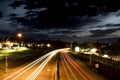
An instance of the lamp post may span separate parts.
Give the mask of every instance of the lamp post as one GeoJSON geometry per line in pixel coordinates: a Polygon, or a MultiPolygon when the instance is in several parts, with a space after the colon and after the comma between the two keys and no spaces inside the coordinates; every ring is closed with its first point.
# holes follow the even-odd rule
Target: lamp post
{"type": "Polygon", "coordinates": [[[6,54],[5,59],[5,72],[9,71],[8,70],[8,61],[7,54],[7,50],[6,52],[5,56],[6,54]]]}
{"type": "MultiPolygon", "coordinates": [[[[7,51],[6,49],[5,56],[5,71],[7,74],[8,70],[8,60],[7,51]]],[[[9,42],[8,42],[11,36],[9,36],[6,40],[6,44],[9,45],[9,42]]]]}
{"type": "MultiPolygon", "coordinates": [[[[5,56],[5,72],[8,72],[8,58],[7,53],[8,53],[6,49],[5,56]]],[[[5,41],[7,45],[10,45],[10,43],[8,43],[9,39],[13,36],[9,36],[6,40],[7,41],[5,41]]],[[[17,34],[18,37],[22,37],[22,34],[20,33],[17,34]]]]}
{"type": "MultiPolygon", "coordinates": [[[[7,56],[8,51],[6,48],[5,57],[5,72],[8,72],[8,54],[7,56]]],[[[10,47],[11,48],[12,43],[10,41],[6,41],[6,45],[8,45],[8,50],[9,48],[10,47]]]]}
{"type": "Polygon", "coordinates": [[[96,48],[92,48],[90,52],[90,66],[92,63],[92,54],[96,53],[97,49],[96,48]]]}

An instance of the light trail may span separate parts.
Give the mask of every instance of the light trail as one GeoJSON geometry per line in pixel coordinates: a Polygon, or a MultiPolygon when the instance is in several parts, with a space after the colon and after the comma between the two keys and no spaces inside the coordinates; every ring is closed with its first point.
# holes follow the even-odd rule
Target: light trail
{"type": "Polygon", "coordinates": [[[22,72],[12,79],[13,80],[14,80],[20,76],[28,70],[33,67],[41,61],[45,59],[47,56],[43,56],[42,58],[37,61],[32,65],[22,72]]]}
{"type": "MultiPolygon", "coordinates": [[[[26,74],[23,79],[24,80],[34,80],[38,78],[38,76],[44,68],[49,61],[53,58],[53,55],[54,57],[57,53],[62,51],[63,52],[64,50],[68,50],[66,47],[65,49],[61,49],[55,50],[50,52],[45,55],[44,55],[41,57],[32,62],[26,66],[22,68],[16,72],[5,78],[4,80],[17,80],[21,78],[21,76],[25,74],[25,73],[29,73],[30,74],[26,74]],[[31,69],[31,68],[33,69],[32,73],[31,71],[27,71],[31,69]],[[42,63],[40,62],[43,61],[42,63]],[[32,67],[35,67],[33,68],[32,67]]],[[[91,73],[86,70],[88,69],[83,68],[85,67],[79,66],[79,64],[74,60],[76,59],[74,59],[68,54],[63,53],[63,55],[61,52],[60,56],[61,60],[62,67],[63,65],[63,70],[68,80],[80,80],[78,79],[83,80],[97,80],[91,73]]]]}
{"type": "Polygon", "coordinates": [[[88,76],[88,72],[87,74],[85,69],[84,71],[84,69],[79,67],[78,65],[69,55],[65,54],[66,59],[69,61],[69,62],[76,70],[83,78],[83,80],[96,80],[96,78],[90,76],[93,76],[89,74],[88,76]],[[82,70],[81,71],[81,69],[82,69],[82,70]]]}
{"type": "Polygon", "coordinates": [[[73,59],[72,61],[71,58],[69,56],[65,55],[65,56],[68,61],[74,68],[82,77],[82,80],[88,80],[88,79],[81,71],[78,66],[77,66],[73,63],[73,59]]]}
{"type": "Polygon", "coordinates": [[[43,56],[39,58],[29,64],[16,72],[7,77],[4,80],[7,80],[12,77],[15,76],[13,80],[14,80],[25,72],[37,64],[35,65],[46,58],[53,53],[52,52],[49,53],[44,55],[43,56]],[[15,76],[16,74],[17,76],[15,76]],[[20,73],[21,72],[21,73],[20,73]],[[18,74],[18,75],[17,74],[18,74]]]}
{"type": "Polygon", "coordinates": [[[67,67],[64,65],[66,65],[63,60],[64,60],[62,54],[61,57],[62,60],[61,60],[63,67],[65,74],[67,77],[67,79],[71,80],[71,78],[69,76],[65,67],[67,67]]]}
{"type": "Polygon", "coordinates": [[[63,50],[68,50],[69,48],[57,49],[57,50],[52,51],[46,54],[46,55],[44,55],[41,57],[35,60],[36,60],[27,65],[28,65],[20,69],[20,70],[17,71],[18,71],[3,79],[3,80],[16,80],[17,78],[24,74],[24,73],[42,61],[43,61],[40,66],[37,67],[30,75],[28,75],[28,77],[25,80],[35,80],[43,68],[45,67],[45,65],[52,59],[53,56],[56,55],[59,52],[63,50]],[[44,61],[43,61],[44,60],[44,61]],[[13,77],[13,78],[12,78],[13,77]]]}
{"type": "Polygon", "coordinates": [[[53,52],[52,53],[40,66],[33,72],[24,80],[35,80],[35,79],[41,71],[45,66],[51,59],[59,50],[57,50],[53,52]]]}
{"type": "Polygon", "coordinates": [[[74,80],[72,79],[77,80],[77,77],[76,79],[75,75],[69,65],[64,55],[62,54],[61,53],[62,65],[64,65],[68,68],[65,69],[65,67],[63,67],[66,73],[66,69],[70,70],[68,71],[71,72],[68,74],[67,72],[66,74],[69,79],[70,80],[74,80]],[[72,74],[73,78],[70,78],[69,75],[71,73],[72,74]]]}

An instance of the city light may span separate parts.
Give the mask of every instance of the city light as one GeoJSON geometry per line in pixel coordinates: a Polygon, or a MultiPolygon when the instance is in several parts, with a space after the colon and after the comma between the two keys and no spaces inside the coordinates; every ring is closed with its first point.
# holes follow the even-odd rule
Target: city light
{"type": "Polygon", "coordinates": [[[80,48],[79,47],[75,47],[75,52],[80,52],[80,48]]]}
{"type": "Polygon", "coordinates": [[[51,47],[51,45],[49,44],[47,44],[47,47],[51,47]]]}
{"type": "Polygon", "coordinates": [[[18,37],[22,37],[22,34],[20,33],[17,34],[18,37]]]}
{"type": "Polygon", "coordinates": [[[101,57],[108,58],[110,58],[109,55],[105,54],[101,57]]]}
{"type": "Polygon", "coordinates": [[[97,50],[96,48],[92,48],[90,52],[92,53],[90,54],[95,54],[97,50]]]}
{"type": "Polygon", "coordinates": [[[90,51],[90,61],[89,62],[91,66],[92,63],[92,56],[91,55],[96,53],[97,49],[96,48],[92,48],[90,51]]]}

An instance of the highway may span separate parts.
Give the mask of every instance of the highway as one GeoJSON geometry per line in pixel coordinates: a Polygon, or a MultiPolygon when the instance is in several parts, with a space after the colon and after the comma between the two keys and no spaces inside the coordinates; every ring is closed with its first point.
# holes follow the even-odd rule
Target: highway
{"type": "Polygon", "coordinates": [[[68,54],[67,52],[63,52],[63,51],[67,51],[69,49],[67,48],[63,49],[60,49],[52,51],[43,56],[28,64],[24,66],[18,70],[17,70],[14,72],[6,75],[1,79],[0,80],[102,80],[104,79],[100,79],[102,78],[93,73],[83,65],[80,61],[75,59],[68,54]],[[59,53],[59,55],[56,54],[59,53]]]}
{"type": "Polygon", "coordinates": [[[60,71],[61,77],[60,75],[61,80],[104,80],[100,78],[100,77],[93,73],[88,69],[81,63],[79,62],[80,61],[73,58],[68,54],[66,53],[64,53],[60,55],[61,59],[60,66],[61,66],[60,71]]]}

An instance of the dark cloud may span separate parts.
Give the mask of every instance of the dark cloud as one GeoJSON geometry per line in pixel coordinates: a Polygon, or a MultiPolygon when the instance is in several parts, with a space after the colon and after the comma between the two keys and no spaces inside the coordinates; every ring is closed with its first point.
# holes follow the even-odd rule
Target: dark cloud
{"type": "Polygon", "coordinates": [[[0,14],[0,19],[3,17],[3,13],[1,11],[0,14]]]}
{"type": "Polygon", "coordinates": [[[70,34],[72,31],[68,29],[54,29],[56,30],[51,30],[50,33],[55,35],[59,34],[58,35],[62,34],[60,35],[70,34]]]}
{"type": "Polygon", "coordinates": [[[11,17],[16,17],[18,15],[14,13],[9,15],[11,17]]]}
{"type": "Polygon", "coordinates": [[[11,6],[15,9],[17,7],[19,7],[25,3],[21,0],[17,1],[15,1],[12,3],[8,5],[11,6]]]}
{"type": "Polygon", "coordinates": [[[11,34],[9,35],[15,34],[10,31],[6,30],[0,30],[0,34],[3,35],[3,34],[6,35],[11,34]]]}
{"type": "Polygon", "coordinates": [[[37,40],[44,39],[51,39],[49,35],[45,34],[40,34],[33,32],[25,32],[24,35],[25,33],[24,37],[32,37],[33,39],[33,34],[34,36],[35,34],[34,39],[39,39],[37,40]]]}
{"type": "MultiPolygon", "coordinates": [[[[106,34],[110,34],[118,30],[118,29],[109,29],[107,30],[97,30],[89,31],[93,34],[89,37],[102,37],[108,35],[106,34]]],[[[120,30],[120,29],[119,29],[119,30],[120,30]]]]}
{"type": "Polygon", "coordinates": [[[9,31],[12,30],[12,33],[16,33],[18,31],[22,31],[25,35],[29,36],[30,35],[36,35],[33,37],[38,38],[61,38],[69,41],[69,39],[77,41],[86,40],[91,40],[99,38],[100,39],[107,38],[105,39],[116,37],[120,37],[119,33],[120,27],[119,29],[120,23],[120,15],[119,17],[120,12],[119,0],[5,0],[7,1],[3,0],[0,3],[0,13],[0,29],[3,34],[9,34],[9,31]],[[3,31],[3,33],[1,29],[5,30],[3,31]],[[116,36],[114,35],[119,34],[116,36]]]}
{"type": "Polygon", "coordinates": [[[104,26],[109,27],[116,26],[114,27],[119,26],[120,26],[120,24],[116,24],[112,23],[114,24],[107,24],[104,26]]]}
{"type": "MultiPolygon", "coordinates": [[[[57,26],[57,27],[61,26],[65,27],[67,26],[71,27],[72,25],[72,27],[76,25],[77,23],[78,25],[78,21],[84,24],[85,23],[87,23],[87,21],[86,22],[83,20],[79,20],[72,18],[73,19],[68,19],[68,17],[81,16],[86,16],[84,15],[93,16],[100,14],[100,12],[106,12],[115,11],[119,9],[120,7],[113,5],[113,3],[114,3],[118,4],[118,0],[110,0],[112,1],[105,0],[107,1],[103,0],[96,0],[98,1],[93,0],[87,1],[89,0],[80,0],[82,1],[76,0],[56,0],[58,1],[54,0],[50,0],[52,1],[46,0],[19,0],[21,1],[16,1],[11,4],[10,6],[12,6],[14,8],[19,7],[21,5],[25,5],[25,7],[24,8],[29,10],[26,14],[25,19],[17,18],[12,18],[14,19],[26,26],[30,26],[26,24],[29,24],[36,27],[41,28],[48,27],[49,25],[49,27],[53,26],[51,27],[57,26]],[[43,7],[45,7],[48,9],[44,12],[40,12],[32,11],[34,9],[38,9],[43,7]],[[36,18],[34,17],[37,16],[36,18]],[[31,23],[32,20],[32,25],[31,23]]],[[[93,20],[88,20],[88,21],[92,21],[93,20]]]]}

